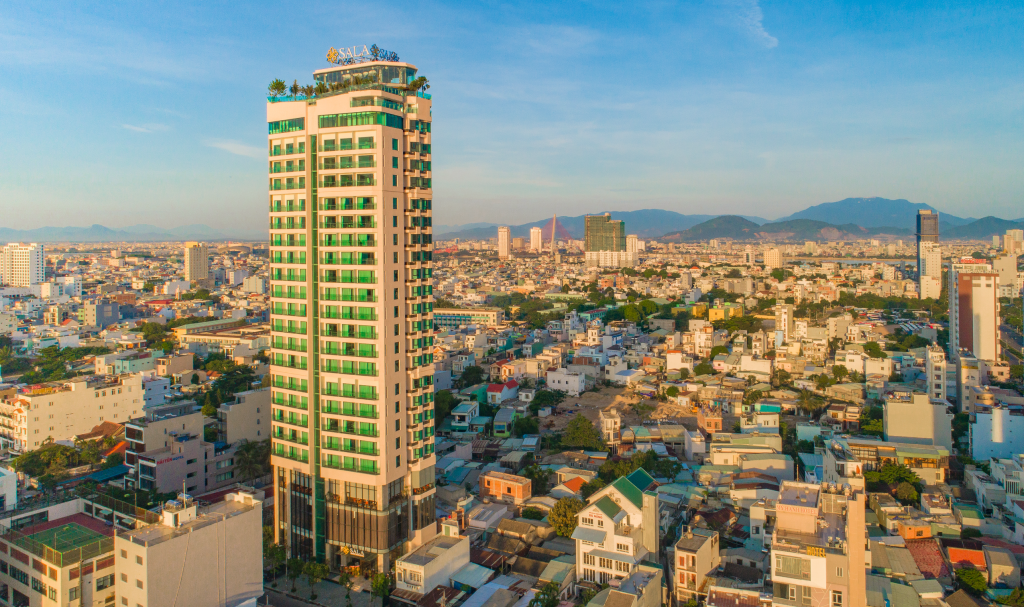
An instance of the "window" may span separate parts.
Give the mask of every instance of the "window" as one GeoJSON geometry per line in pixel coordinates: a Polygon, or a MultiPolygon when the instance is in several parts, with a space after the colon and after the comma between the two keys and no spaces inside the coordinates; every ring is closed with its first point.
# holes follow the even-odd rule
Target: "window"
{"type": "Polygon", "coordinates": [[[843,568],[841,567],[837,567],[836,574],[837,577],[843,577],[844,573],[843,568]]]}
{"type": "Polygon", "coordinates": [[[80,588],[76,586],[69,589],[69,601],[73,601],[78,599],[80,594],[80,588]]]}
{"type": "Polygon", "coordinates": [[[595,563],[595,556],[591,554],[587,553],[588,554],[584,554],[584,564],[589,565],[594,565],[595,563]]]}
{"type": "Polygon", "coordinates": [[[392,149],[394,150],[398,150],[398,140],[393,138],[392,141],[392,149]]]}
{"type": "Polygon", "coordinates": [[[774,573],[787,577],[806,580],[810,579],[810,561],[806,559],[776,555],[776,564],[774,573]]]}
{"type": "Polygon", "coordinates": [[[607,569],[611,569],[613,565],[612,564],[612,560],[607,558],[599,557],[598,562],[599,567],[607,569]]]}
{"type": "Polygon", "coordinates": [[[123,558],[127,558],[127,551],[122,549],[121,552],[121,557],[123,558]]]}
{"type": "MultiPolygon", "coordinates": [[[[114,574],[110,574],[96,579],[96,590],[99,591],[113,586],[115,582],[114,574]]],[[[126,580],[126,576],[122,575],[123,580],[126,580]]]]}
{"type": "Polygon", "coordinates": [[[833,590],[831,594],[832,602],[832,607],[842,607],[843,603],[843,597],[842,592],[837,590],[833,590]]]}
{"type": "Polygon", "coordinates": [[[122,582],[127,582],[127,578],[128,579],[126,574],[122,573],[120,577],[122,582]]]}
{"type": "Polygon", "coordinates": [[[143,558],[140,556],[136,556],[136,563],[139,565],[143,565],[143,558]]]}
{"type": "Polygon", "coordinates": [[[592,526],[594,525],[594,520],[591,518],[587,518],[585,517],[581,519],[582,524],[592,526]]]}
{"type": "Polygon", "coordinates": [[[392,178],[393,186],[397,186],[397,175],[393,175],[392,178]]]}
{"type": "Polygon", "coordinates": [[[137,588],[142,589],[144,588],[143,583],[142,581],[137,579],[136,582],[136,584],[137,588]]]}
{"type": "Polygon", "coordinates": [[[393,157],[392,160],[392,168],[396,168],[395,169],[399,168],[399,162],[397,157],[393,157]]]}
{"type": "Polygon", "coordinates": [[[617,544],[617,551],[620,552],[627,553],[631,550],[629,550],[629,545],[623,544],[617,544]]]}

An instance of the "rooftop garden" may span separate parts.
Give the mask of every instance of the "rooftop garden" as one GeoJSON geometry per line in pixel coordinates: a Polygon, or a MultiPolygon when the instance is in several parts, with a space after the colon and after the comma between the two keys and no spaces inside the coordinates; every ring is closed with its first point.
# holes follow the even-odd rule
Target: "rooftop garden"
{"type": "Polygon", "coordinates": [[[374,73],[363,76],[355,75],[343,82],[334,82],[330,83],[318,82],[314,85],[299,85],[296,79],[289,87],[282,79],[275,79],[268,86],[268,101],[273,102],[288,101],[313,100],[360,90],[378,90],[404,96],[414,94],[420,98],[430,99],[430,95],[424,92],[430,88],[427,78],[421,76],[414,79],[407,85],[399,84],[385,84],[378,82],[374,73]]]}

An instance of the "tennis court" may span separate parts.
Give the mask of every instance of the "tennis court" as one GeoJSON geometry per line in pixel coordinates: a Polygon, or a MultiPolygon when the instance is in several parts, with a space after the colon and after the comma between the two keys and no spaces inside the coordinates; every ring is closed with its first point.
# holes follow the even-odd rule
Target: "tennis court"
{"type": "Polygon", "coordinates": [[[86,546],[104,538],[105,536],[84,526],[74,522],[70,522],[28,535],[28,539],[37,542],[57,551],[63,552],[86,546]]]}

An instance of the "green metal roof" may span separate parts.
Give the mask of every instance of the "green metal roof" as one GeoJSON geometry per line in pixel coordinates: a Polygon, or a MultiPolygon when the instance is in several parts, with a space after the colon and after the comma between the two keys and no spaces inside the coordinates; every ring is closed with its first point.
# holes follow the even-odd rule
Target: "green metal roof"
{"type": "Polygon", "coordinates": [[[625,477],[635,486],[642,491],[646,490],[654,481],[653,477],[641,468],[639,468],[625,477]]]}
{"type": "Polygon", "coordinates": [[[621,477],[611,484],[611,485],[638,508],[642,508],[643,502],[642,491],[626,477],[621,477]]]}
{"type": "Polygon", "coordinates": [[[610,518],[614,518],[622,509],[609,497],[606,495],[595,503],[595,506],[610,518]]]}

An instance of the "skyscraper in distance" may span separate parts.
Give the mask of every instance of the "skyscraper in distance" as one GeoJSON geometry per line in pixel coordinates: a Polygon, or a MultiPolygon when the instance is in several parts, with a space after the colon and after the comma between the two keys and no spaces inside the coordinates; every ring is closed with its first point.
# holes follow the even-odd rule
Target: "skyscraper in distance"
{"type": "Polygon", "coordinates": [[[999,336],[999,275],[992,270],[992,266],[984,261],[971,258],[963,258],[951,264],[949,275],[949,335],[950,360],[958,361],[962,351],[969,351],[974,358],[991,361],[999,360],[1000,349],[999,336]]]}
{"type": "Polygon", "coordinates": [[[535,252],[541,252],[543,245],[542,229],[536,226],[531,228],[530,233],[530,249],[535,252]]]}
{"type": "Polygon", "coordinates": [[[939,243],[925,241],[918,243],[918,279],[919,295],[920,299],[939,298],[941,294],[942,266],[942,258],[939,243]]]}
{"type": "Polygon", "coordinates": [[[510,228],[503,226],[498,228],[498,256],[502,259],[508,259],[512,257],[512,241],[510,228]]]}
{"type": "Polygon", "coordinates": [[[183,256],[184,268],[184,279],[191,282],[208,280],[209,276],[209,266],[208,247],[205,243],[195,242],[186,242],[184,246],[183,256]]]}
{"type": "Polygon", "coordinates": [[[916,217],[916,229],[917,259],[917,267],[919,274],[922,267],[921,253],[922,251],[921,244],[925,242],[934,243],[939,243],[939,217],[938,213],[929,209],[920,209],[916,217]]]}
{"type": "Polygon", "coordinates": [[[584,241],[585,261],[587,266],[612,267],[626,267],[635,265],[637,258],[636,252],[627,252],[627,241],[625,231],[625,223],[621,220],[612,220],[609,213],[601,215],[586,215],[585,220],[585,234],[584,241]]]}
{"type": "Polygon", "coordinates": [[[435,532],[432,328],[432,257],[431,98],[406,86],[416,78],[417,68],[375,48],[373,55],[352,58],[352,53],[328,53],[336,64],[313,73],[321,91],[313,98],[271,97],[267,105],[269,163],[272,440],[276,537],[294,557],[323,560],[335,568],[373,559],[384,572],[400,553],[431,539],[435,532]]]}

